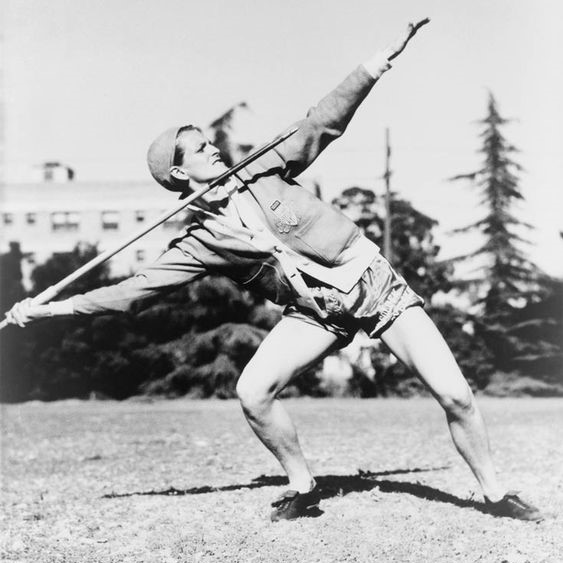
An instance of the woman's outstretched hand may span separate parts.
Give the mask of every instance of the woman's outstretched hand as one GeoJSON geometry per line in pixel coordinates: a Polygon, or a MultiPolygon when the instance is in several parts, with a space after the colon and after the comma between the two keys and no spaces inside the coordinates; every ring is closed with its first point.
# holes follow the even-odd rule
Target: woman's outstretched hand
{"type": "Polygon", "coordinates": [[[425,18],[414,24],[410,23],[409,24],[406,31],[401,34],[394,43],[385,49],[385,52],[389,61],[394,59],[404,50],[408,43],[421,27],[422,27],[430,22],[430,18],[425,18]]]}
{"type": "Polygon", "coordinates": [[[15,304],[6,314],[6,320],[8,324],[15,324],[23,328],[29,323],[38,319],[51,316],[51,315],[48,305],[34,305],[32,298],[28,298],[15,304]]]}

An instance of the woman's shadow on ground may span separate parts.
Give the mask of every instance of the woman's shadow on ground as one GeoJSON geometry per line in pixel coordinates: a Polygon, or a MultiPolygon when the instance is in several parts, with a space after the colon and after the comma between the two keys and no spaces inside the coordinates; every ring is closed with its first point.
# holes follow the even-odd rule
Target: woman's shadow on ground
{"type": "MultiPolygon", "coordinates": [[[[386,479],[387,476],[422,473],[447,469],[448,466],[437,467],[387,470],[376,472],[358,470],[358,473],[350,475],[323,475],[315,477],[323,499],[346,495],[353,492],[363,492],[375,490],[385,493],[403,493],[434,502],[450,504],[463,508],[472,508],[482,512],[487,512],[485,504],[471,499],[464,499],[419,482],[386,479]]],[[[185,489],[177,489],[173,487],[163,490],[156,490],[121,493],[104,494],[103,498],[116,498],[140,495],[144,496],[157,495],[182,496],[213,493],[245,489],[251,489],[263,487],[287,485],[287,478],[280,476],[269,476],[263,475],[254,479],[249,483],[228,485],[215,487],[207,485],[185,489]]],[[[318,516],[323,513],[319,509],[318,516]]]]}

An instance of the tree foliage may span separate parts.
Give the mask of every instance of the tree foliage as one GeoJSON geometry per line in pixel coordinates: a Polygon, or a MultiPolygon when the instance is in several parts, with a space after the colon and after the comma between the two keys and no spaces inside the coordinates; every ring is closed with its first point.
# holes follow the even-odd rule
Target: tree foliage
{"type": "Polygon", "coordinates": [[[456,258],[457,262],[482,258],[482,265],[477,268],[478,275],[472,281],[486,290],[480,299],[484,314],[489,321],[500,320],[512,314],[511,302],[531,295],[538,281],[540,271],[527,257],[521,247],[526,241],[517,230],[530,229],[530,225],[518,219],[513,213],[514,203],[524,199],[519,184],[519,172],[523,169],[511,156],[518,150],[507,141],[502,132],[502,127],[510,121],[500,116],[494,95],[489,94],[486,117],[478,122],[483,128],[481,132],[482,145],[479,151],[483,156],[483,161],[479,170],[455,176],[452,180],[469,179],[480,192],[480,204],[485,210],[485,215],[478,221],[456,230],[460,233],[476,231],[482,235],[484,241],[481,246],[469,254],[456,258]]]}
{"type": "MultiPolygon", "coordinates": [[[[146,302],[143,309],[133,315],[128,314],[50,319],[32,324],[24,330],[11,326],[2,332],[2,397],[6,402],[33,399],[49,400],[73,397],[104,396],[121,399],[140,393],[156,393],[174,396],[187,394],[204,397],[234,397],[236,380],[265,335],[279,320],[280,312],[239,289],[228,278],[210,277],[146,302]]],[[[55,283],[94,257],[97,252],[96,247],[80,245],[68,254],[56,254],[32,272],[33,295],[55,283]]],[[[118,280],[110,280],[107,269],[102,266],[68,289],[67,294],[83,292],[118,280]]],[[[2,257],[4,264],[11,264],[11,287],[16,287],[21,275],[18,255],[2,257]]],[[[6,300],[5,310],[23,296],[14,289],[12,301],[6,300]]]]}
{"type": "Polygon", "coordinates": [[[483,242],[475,251],[455,259],[456,262],[479,262],[470,279],[460,280],[459,287],[476,287],[478,312],[475,318],[475,332],[485,340],[493,358],[494,368],[504,371],[521,370],[526,373],[525,359],[555,353],[552,342],[543,339],[543,335],[549,332],[539,328],[546,323],[553,323],[543,316],[522,321],[522,317],[537,309],[532,305],[549,297],[551,290],[548,280],[526,255],[523,245],[527,242],[520,232],[531,229],[530,225],[518,219],[513,211],[515,203],[523,200],[519,177],[522,167],[512,159],[517,149],[504,137],[502,129],[509,121],[500,115],[494,95],[489,94],[486,117],[480,121],[482,146],[479,151],[483,158],[481,166],[475,171],[455,176],[452,180],[469,179],[480,193],[480,204],[486,213],[477,221],[456,231],[461,233],[476,232],[481,234],[483,242]],[[539,329],[534,332],[530,329],[533,324],[539,329]]]}
{"type": "MultiPolygon", "coordinates": [[[[98,250],[96,245],[85,243],[79,243],[69,252],[56,253],[44,263],[36,266],[32,272],[31,277],[33,294],[35,295],[58,282],[97,256],[98,250]]],[[[81,293],[93,287],[107,284],[110,280],[109,265],[105,262],[92,270],[71,284],[58,298],[64,298],[68,295],[81,293]]]]}
{"type": "Polygon", "coordinates": [[[16,302],[22,299],[25,295],[25,291],[22,282],[22,274],[21,263],[23,256],[19,243],[12,242],[7,253],[0,255],[0,306],[2,312],[6,311],[16,302]]]}

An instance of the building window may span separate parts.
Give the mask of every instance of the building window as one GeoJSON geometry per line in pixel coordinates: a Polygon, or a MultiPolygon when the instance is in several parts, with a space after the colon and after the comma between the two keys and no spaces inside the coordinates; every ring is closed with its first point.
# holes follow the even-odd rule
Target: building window
{"type": "Polygon", "coordinates": [[[119,211],[103,211],[102,214],[102,228],[105,230],[119,230],[119,211]]]}
{"type": "Polygon", "coordinates": [[[146,251],[142,249],[136,251],[136,261],[139,262],[144,262],[146,258],[146,251]]]}
{"type": "Polygon", "coordinates": [[[12,225],[14,221],[14,215],[11,213],[3,213],[2,216],[4,225],[12,225]]]}
{"type": "Polygon", "coordinates": [[[136,212],[135,210],[135,219],[137,223],[141,223],[145,221],[146,217],[146,212],[141,210],[137,210],[136,212]]]}
{"type": "Polygon", "coordinates": [[[53,212],[51,215],[51,225],[53,231],[67,231],[65,232],[77,231],[79,228],[80,218],[80,214],[77,212],[70,212],[66,211],[64,212],[53,212]]]}
{"type": "Polygon", "coordinates": [[[31,213],[26,213],[26,223],[29,225],[35,225],[37,221],[37,215],[38,214],[34,213],[29,212],[31,213]]]}

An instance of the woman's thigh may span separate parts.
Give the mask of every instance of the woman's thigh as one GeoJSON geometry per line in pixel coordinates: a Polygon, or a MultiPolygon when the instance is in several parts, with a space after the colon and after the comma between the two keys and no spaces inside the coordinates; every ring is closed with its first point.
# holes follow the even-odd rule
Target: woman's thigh
{"type": "Polygon", "coordinates": [[[391,350],[395,356],[416,373],[438,399],[459,398],[466,396],[469,391],[469,387],[449,347],[434,323],[421,307],[413,307],[404,311],[380,337],[391,350]]]}
{"type": "Polygon", "coordinates": [[[259,388],[276,393],[285,387],[293,377],[319,361],[331,350],[338,340],[337,336],[319,327],[298,319],[289,317],[281,320],[266,337],[246,367],[238,384],[252,384],[254,388],[259,388]]]}

